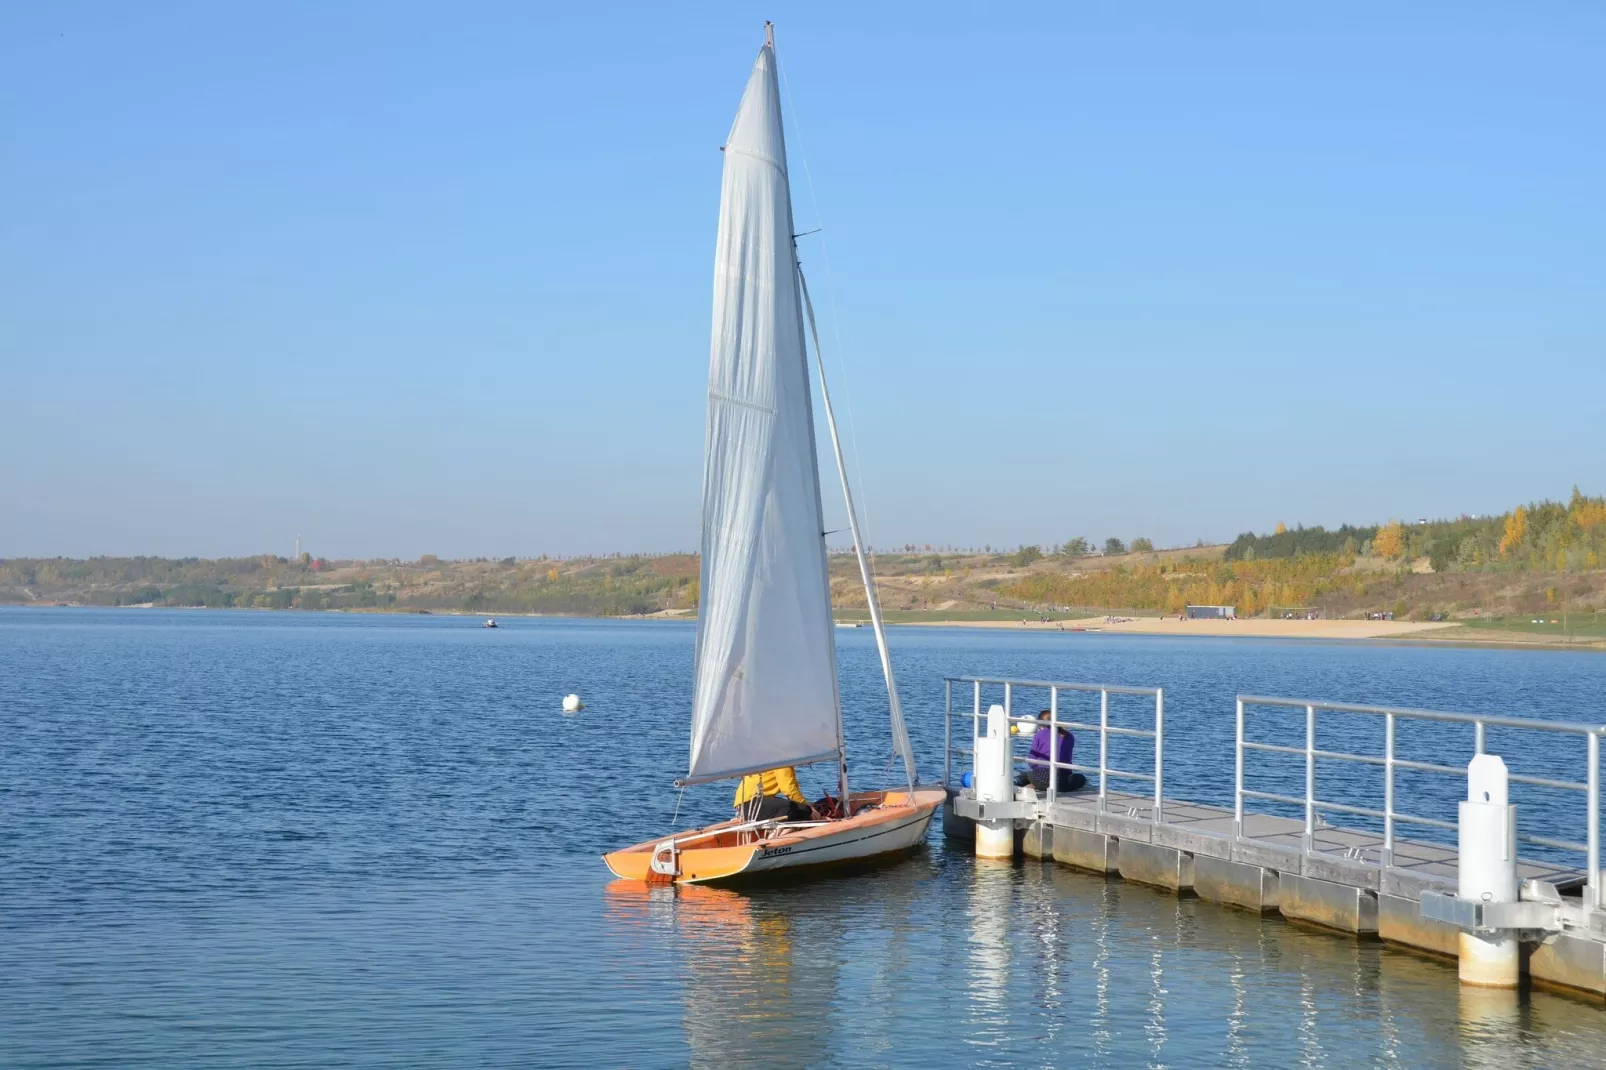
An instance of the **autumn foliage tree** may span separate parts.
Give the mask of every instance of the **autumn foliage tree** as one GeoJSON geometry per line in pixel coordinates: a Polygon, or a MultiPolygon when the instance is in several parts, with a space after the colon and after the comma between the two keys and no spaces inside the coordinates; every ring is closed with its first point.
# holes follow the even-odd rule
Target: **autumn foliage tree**
{"type": "Polygon", "coordinates": [[[1527,510],[1522,506],[1518,506],[1506,518],[1498,548],[1501,558],[1510,557],[1513,551],[1522,545],[1527,535],[1527,510]]]}
{"type": "Polygon", "coordinates": [[[1374,554],[1389,559],[1397,559],[1404,556],[1406,548],[1404,529],[1400,522],[1396,520],[1389,523],[1379,530],[1373,540],[1374,554]]]}

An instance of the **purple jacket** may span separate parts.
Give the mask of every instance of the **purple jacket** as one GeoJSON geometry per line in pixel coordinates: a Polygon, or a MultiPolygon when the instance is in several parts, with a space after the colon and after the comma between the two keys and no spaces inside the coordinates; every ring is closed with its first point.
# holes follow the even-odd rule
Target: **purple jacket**
{"type": "MultiPolygon", "coordinates": [[[[1046,763],[1051,757],[1050,737],[1053,729],[1046,726],[1036,730],[1028,757],[1046,763]]],[[[1061,729],[1062,734],[1059,745],[1059,752],[1055,759],[1063,766],[1069,765],[1073,760],[1074,744],[1074,734],[1065,729],[1061,729]]],[[[1047,771],[1048,765],[1035,765],[1031,767],[1047,771]]]]}

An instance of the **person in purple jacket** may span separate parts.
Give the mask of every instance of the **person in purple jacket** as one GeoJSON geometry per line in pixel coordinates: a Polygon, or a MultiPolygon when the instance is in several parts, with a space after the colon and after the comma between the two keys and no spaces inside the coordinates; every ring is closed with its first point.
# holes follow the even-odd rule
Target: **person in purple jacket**
{"type": "MultiPolygon", "coordinates": [[[[1050,709],[1043,709],[1038,716],[1039,722],[1043,722],[1036,732],[1029,751],[1027,769],[1015,777],[1016,786],[1032,785],[1039,792],[1047,792],[1050,778],[1050,767],[1046,764],[1050,759],[1053,749],[1050,738],[1054,733],[1055,726],[1048,723],[1052,716],[1050,709]]],[[[1058,725],[1058,753],[1052,756],[1061,766],[1057,771],[1056,793],[1074,792],[1088,783],[1085,776],[1066,767],[1073,762],[1075,735],[1063,725],[1058,725]]]]}

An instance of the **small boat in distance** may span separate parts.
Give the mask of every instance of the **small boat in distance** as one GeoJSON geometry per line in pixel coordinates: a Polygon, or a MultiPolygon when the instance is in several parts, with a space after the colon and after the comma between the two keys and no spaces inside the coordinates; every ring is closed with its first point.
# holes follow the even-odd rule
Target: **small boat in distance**
{"type": "Polygon", "coordinates": [[[483,627],[488,628],[495,628],[499,627],[498,622],[493,618],[488,618],[484,623],[483,627]]]}
{"type": "Polygon", "coordinates": [[[733,820],[649,840],[603,855],[615,876],[657,883],[710,883],[827,865],[865,862],[910,850],[922,842],[945,791],[919,785],[832,410],[808,290],[797,259],[772,32],[767,32],[725,147],[718,237],[706,432],[700,587],[688,771],[679,787],[733,779],[777,767],[836,762],[839,795],[819,821],[733,820]],[[907,774],[900,788],[851,791],[843,730],[804,317],[813,335],[822,401],[887,687],[892,744],[907,774]]]}

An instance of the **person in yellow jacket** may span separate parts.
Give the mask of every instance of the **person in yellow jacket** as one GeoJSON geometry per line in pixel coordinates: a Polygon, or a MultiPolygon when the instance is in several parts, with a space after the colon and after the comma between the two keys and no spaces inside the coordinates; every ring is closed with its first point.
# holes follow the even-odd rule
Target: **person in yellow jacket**
{"type": "Polygon", "coordinates": [[[734,799],[734,806],[739,816],[748,820],[767,820],[772,819],[792,821],[810,820],[817,816],[800,789],[793,767],[787,766],[745,776],[740,783],[734,799]]]}

